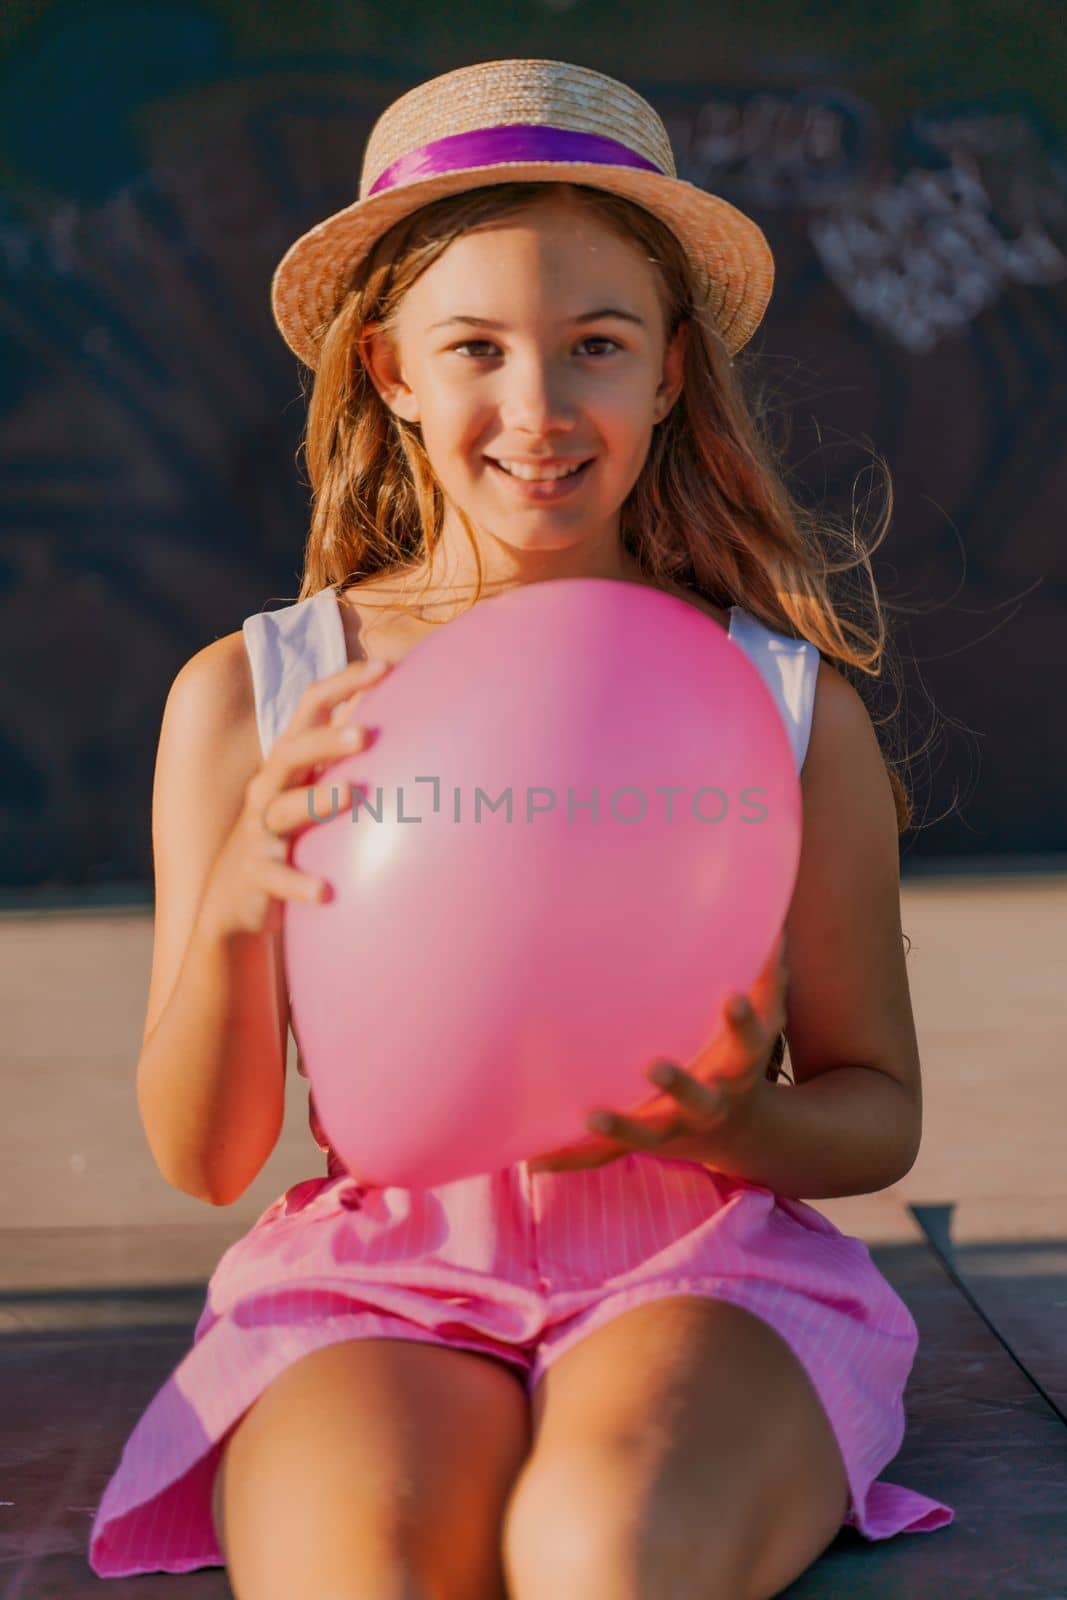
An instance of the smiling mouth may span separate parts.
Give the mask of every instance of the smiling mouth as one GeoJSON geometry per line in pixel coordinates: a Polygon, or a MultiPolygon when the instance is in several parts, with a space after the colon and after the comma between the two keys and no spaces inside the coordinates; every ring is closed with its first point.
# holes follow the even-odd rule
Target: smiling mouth
{"type": "Polygon", "coordinates": [[[589,458],[567,471],[559,474],[554,474],[544,477],[528,478],[512,472],[494,457],[485,457],[490,465],[514,481],[526,484],[542,485],[568,481],[580,475],[590,466],[595,458],[589,458]]]}

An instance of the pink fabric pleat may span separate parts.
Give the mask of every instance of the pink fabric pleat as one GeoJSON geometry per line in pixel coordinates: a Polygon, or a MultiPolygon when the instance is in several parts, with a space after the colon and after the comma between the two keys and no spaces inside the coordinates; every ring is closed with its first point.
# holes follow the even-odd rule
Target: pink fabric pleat
{"type": "Polygon", "coordinates": [[[279,1197],[223,1256],[212,1277],[190,1350],[154,1397],[132,1431],[95,1515],[89,1552],[91,1568],[101,1577],[224,1564],[211,1521],[210,1499],[219,1443],[250,1404],[291,1361],[336,1340],[386,1335],[491,1354],[520,1370],[530,1390],[571,1345],[628,1308],[658,1297],[686,1293],[726,1300],[765,1320],[794,1352],[822,1402],[841,1450],[851,1491],[846,1522],[871,1540],[940,1528],[953,1519],[951,1508],[914,1490],[876,1479],[900,1448],[904,1433],[903,1394],[918,1344],[914,1320],[858,1240],[839,1233],[816,1209],[688,1163],[637,1153],[588,1171],[530,1174],[524,1163],[429,1190],[365,1189],[350,1178],[307,1179],[279,1197]]]}

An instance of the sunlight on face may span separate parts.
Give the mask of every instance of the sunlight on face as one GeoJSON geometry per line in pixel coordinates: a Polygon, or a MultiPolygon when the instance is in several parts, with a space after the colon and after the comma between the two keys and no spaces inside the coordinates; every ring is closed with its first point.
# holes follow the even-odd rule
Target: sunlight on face
{"type": "Polygon", "coordinates": [[[681,384],[681,339],[667,348],[655,268],[639,251],[577,206],[557,198],[456,240],[418,279],[399,306],[397,352],[375,341],[374,374],[382,395],[399,416],[421,423],[423,442],[447,500],[461,507],[478,531],[518,554],[567,553],[579,565],[610,566],[618,543],[618,510],[641,472],[654,426],[673,405],[681,384]],[[547,457],[593,461],[566,495],[556,502],[535,500],[488,461],[547,457]],[[495,326],[480,326],[460,318],[481,318],[495,326]]]}

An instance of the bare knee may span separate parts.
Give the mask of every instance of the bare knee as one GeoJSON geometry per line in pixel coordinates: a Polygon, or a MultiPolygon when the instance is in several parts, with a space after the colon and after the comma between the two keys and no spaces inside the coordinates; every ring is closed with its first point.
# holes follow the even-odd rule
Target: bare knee
{"type": "Polygon", "coordinates": [[[757,1523],[723,1495],[717,1503],[712,1495],[698,1505],[653,1469],[635,1471],[635,1451],[585,1450],[579,1445],[570,1450],[556,1450],[549,1461],[532,1462],[519,1478],[505,1516],[501,1549],[510,1600],[555,1600],[559,1595],[592,1594],[604,1600],[771,1600],[811,1565],[835,1538],[841,1522],[831,1514],[822,1525],[809,1522],[802,1509],[771,1505],[779,1514],[757,1523]]]}
{"type": "Polygon", "coordinates": [[[697,1529],[690,1508],[662,1500],[653,1481],[643,1485],[623,1451],[613,1472],[611,1455],[577,1449],[559,1453],[521,1477],[508,1510],[501,1549],[511,1600],[551,1600],[562,1594],[595,1594],[603,1600],[737,1600],[750,1595],[751,1556],[725,1518],[716,1519],[714,1507],[707,1507],[697,1529]]]}
{"type": "Polygon", "coordinates": [[[527,1402],[521,1386],[497,1362],[415,1341],[377,1338],[342,1342],[313,1352],[284,1371],[239,1421],[221,1448],[211,1510],[235,1600],[289,1600],[294,1593],[381,1600],[498,1600],[499,1514],[528,1442],[527,1402]]]}
{"type": "Polygon", "coordinates": [[[548,1461],[532,1461],[520,1478],[507,1510],[501,1547],[511,1600],[548,1600],[551,1596],[589,1593],[607,1600],[636,1600],[635,1571],[643,1541],[640,1512],[635,1497],[601,1451],[591,1452],[577,1446],[572,1450],[556,1450],[548,1461]]]}

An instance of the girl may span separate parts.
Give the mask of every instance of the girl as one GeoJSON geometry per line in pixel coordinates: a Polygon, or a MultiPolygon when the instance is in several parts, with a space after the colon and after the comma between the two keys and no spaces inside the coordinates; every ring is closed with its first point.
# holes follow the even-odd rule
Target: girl
{"type": "Polygon", "coordinates": [[[907,1173],[921,1138],[920,1069],[900,932],[897,839],[909,809],[860,697],[833,661],[876,675],[885,631],[872,587],[873,633],[844,621],[829,597],[823,532],[788,495],[743,401],[731,359],[758,326],[770,293],[773,265],[761,230],[726,202],[678,181],[662,121],[631,88],[591,70],[545,60],[507,60],[461,68],[416,87],[388,108],[369,136],[358,200],[296,241],[274,274],[273,311],[287,343],[315,373],[306,440],[315,503],[300,598],[204,648],[178,672],[163,715],[154,798],[156,913],[152,979],[136,1088],[146,1136],[164,1178],[211,1204],[233,1203],[275,1147],[282,1120],[288,1011],[280,938],[285,901],[329,894],[287,860],[294,832],[330,802],[323,770],[366,740],[353,715],[369,685],[450,617],[514,585],[582,575],[657,586],[693,603],[750,655],[776,697],[801,772],[805,835],[784,937],[738,1016],[640,1107],[531,1160],[428,1190],[373,1187],[343,1169],[309,1107],[328,1173],[291,1187],[218,1262],[190,1350],[137,1422],[96,1512],[88,1559],[101,1577],[225,1564],[238,1600],[404,1597],[749,1600],[779,1593],[849,1524],[871,1540],[946,1525],[949,1507],[877,1476],[898,1451],[917,1328],[863,1246],[802,1200],[878,1190],[907,1173]],[[779,1080],[786,1033],[795,1082],[779,1080]]]}

